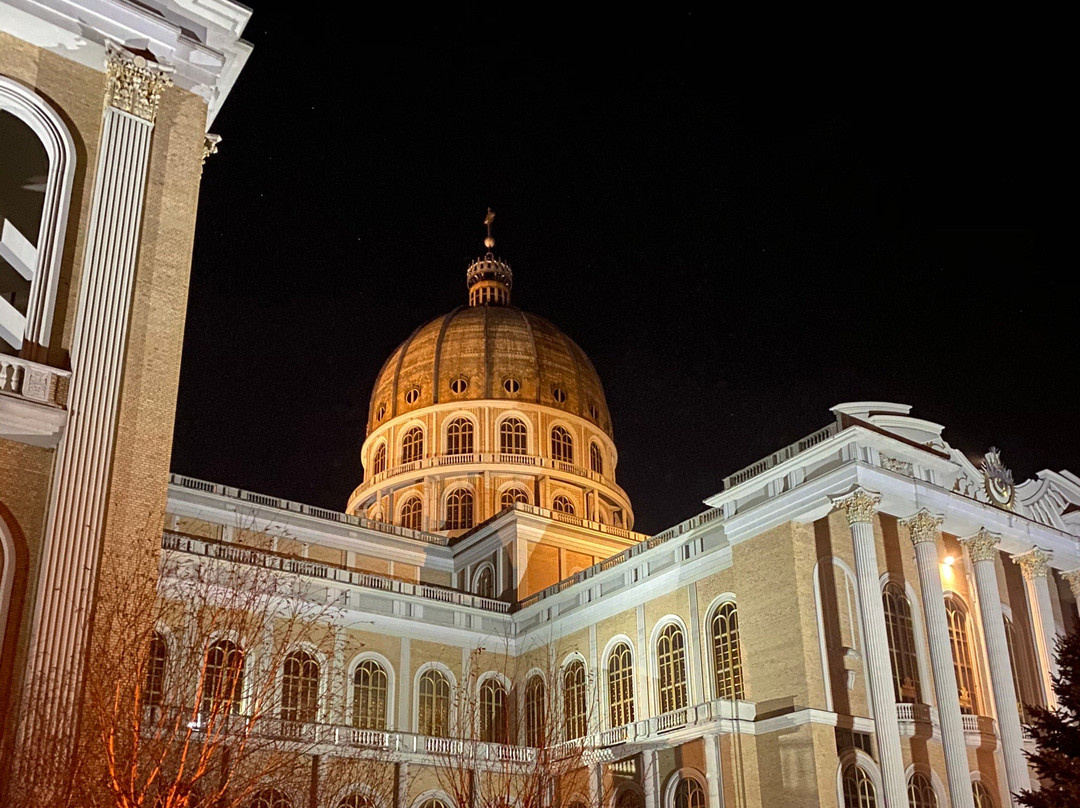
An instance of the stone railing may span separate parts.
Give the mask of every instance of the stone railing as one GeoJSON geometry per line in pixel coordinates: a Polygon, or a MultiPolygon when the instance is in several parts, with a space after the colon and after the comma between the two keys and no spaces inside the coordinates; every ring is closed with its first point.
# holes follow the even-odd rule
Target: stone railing
{"type": "Polygon", "coordinates": [[[917,722],[932,723],[932,717],[931,708],[927,705],[923,704],[905,703],[897,703],[897,712],[899,721],[912,723],[917,722]]]}
{"type": "Polygon", "coordinates": [[[345,566],[308,560],[274,552],[171,531],[163,531],[162,547],[167,550],[270,569],[345,585],[417,597],[505,614],[511,610],[509,603],[463,592],[450,588],[427,583],[414,582],[349,568],[345,566]]]}
{"type": "Polygon", "coordinates": [[[59,408],[66,408],[68,388],[70,381],[70,372],[0,353],[0,392],[59,408]]]}
{"type": "Polygon", "coordinates": [[[833,423],[749,466],[723,479],[724,489],[728,490],[801,453],[835,435],[838,431],[838,425],[833,423]]]}

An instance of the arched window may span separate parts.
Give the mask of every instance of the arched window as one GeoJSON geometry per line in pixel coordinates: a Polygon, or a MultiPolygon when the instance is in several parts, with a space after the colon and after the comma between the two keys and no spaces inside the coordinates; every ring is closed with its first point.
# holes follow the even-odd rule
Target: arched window
{"type": "Polygon", "coordinates": [[[615,808],[644,808],[644,804],[641,796],[635,791],[625,787],[617,796],[615,802],[615,808]]]}
{"type": "Polygon", "coordinates": [[[406,431],[402,439],[402,448],[401,459],[402,463],[407,463],[423,459],[424,449],[424,437],[422,427],[416,426],[406,431]]]}
{"type": "Polygon", "coordinates": [[[519,488],[511,487],[502,492],[500,499],[500,507],[503,509],[511,507],[516,503],[528,504],[529,500],[528,495],[525,491],[519,488]]]}
{"type": "Polygon", "coordinates": [[[473,453],[474,437],[474,430],[472,422],[465,418],[455,418],[447,427],[447,454],[453,455],[473,453]]]}
{"type": "Polygon", "coordinates": [[[945,601],[946,611],[961,712],[967,714],[975,714],[978,706],[976,695],[975,675],[971,657],[966,610],[954,597],[946,597],[945,601]]]}
{"type": "Polygon", "coordinates": [[[608,655],[607,666],[610,726],[614,728],[624,726],[635,721],[634,687],[633,680],[634,673],[631,647],[623,641],[613,647],[608,655]]]}
{"type": "Polygon", "coordinates": [[[528,433],[526,424],[518,418],[509,417],[502,421],[500,425],[500,453],[505,454],[516,454],[523,455],[527,453],[527,443],[528,433]]]}
{"type": "Polygon", "coordinates": [[[250,808],[292,808],[290,800],[281,792],[275,789],[267,789],[257,793],[250,804],[250,808]]]}
{"type": "Polygon", "coordinates": [[[565,741],[584,737],[587,731],[586,673],[584,664],[581,660],[577,659],[570,662],[566,667],[563,673],[563,692],[565,741]]]}
{"type": "Polygon", "coordinates": [[[603,456],[600,447],[595,441],[590,444],[590,469],[598,474],[603,474],[603,456]]]}
{"type": "Polygon", "coordinates": [[[844,808],[877,808],[876,793],[873,783],[864,769],[857,765],[852,764],[845,767],[842,782],[843,786],[844,808]]]}
{"type": "Polygon", "coordinates": [[[696,779],[682,778],[675,787],[673,798],[673,808],[706,808],[706,797],[705,790],[696,779]]]}
{"type": "Polygon", "coordinates": [[[558,495],[552,501],[552,510],[556,512],[566,513],[572,515],[575,513],[574,506],[570,499],[562,495],[558,495]]]}
{"type": "Polygon", "coordinates": [[[974,808],[995,808],[995,804],[988,789],[980,781],[972,781],[972,787],[974,808]]]}
{"type": "Polygon", "coordinates": [[[928,777],[916,771],[909,780],[907,789],[909,808],[937,808],[938,804],[936,794],[928,777]]]}
{"type": "Polygon", "coordinates": [[[385,443],[380,443],[375,452],[372,464],[372,475],[379,474],[385,471],[387,466],[387,455],[385,443]]]}
{"type": "Polygon", "coordinates": [[[337,808],[377,808],[373,800],[366,796],[354,793],[345,798],[338,803],[337,808]]]}
{"type": "Polygon", "coordinates": [[[474,582],[474,586],[473,593],[481,597],[490,598],[495,598],[495,588],[493,568],[489,565],[485,565],[478,573],[474,582]]]}
{"type": "Polygon", "coordinates": [[[1034,689],[1032,682],[1031,668],[1027,662],[1027,655],[1018,644],[1015,629],[1011,620],[1005,616],[1004,623],[1008,651],[1011,665],[1018,712],[1020,717],[1021,723],[1026,724],[1030,722],[1028,711],[1028,705],[1036,702],[1037,698],[1032,696],[1034,689]]]}
{"type": "Polygon", "coordinates": [[[546,688],[543,678],[538,674],[534,674],[527,682],[525,693],[525,702],[526,746],[540,748],[547,746],[546,729],[546,688]]]}
{"type": "Polygon", "coordinates": [[[676,623],[671,623],[662,630],[657,641],[657,656],[659,705],[661,714],[684,708],[687,703],[685,656],[685,638],[682,630],[676,623]]]}
{"type": "Polygon", "coordinates": [[[554,426],[551,431],[551,452],[553,460],[569,463],[573,463],[573,441],[569,432],[564,428],[560,426],[554,426]]]}
{"type": "Polygon", "coordinates": [[[505,744],[509,742],[509,716],[507,691],[500,681],[494,677],[489,677],[482,682],[480,688],[480,741],[505,744]]]}
{"type": "Polygon", "coordinates": [[[161,706],[164,698],[165,675],[168,658],[168,647],[164,636],[159,632],[154,632],[150,641],[147,660],[147,671],[143,699],[143,705],[161,706]]]}
{"type": "Polygon", "coordinates": [[[318,695],[320,676],[320,667],[316,658],[310,653],[303,651],[294,651],[286,657],[283,668],[282,689],[282,718],[287,721],[310,723],[317,720],[318,695]]]}
{"type": "Polygon", "coordinates": [[[921,691],[912,615],[910,603],[902,587],[891,581],[884,586],[882,597],[888,637],[895,697],[898,703],[917,703],[921,701],[921,691]]]}
{"type": "Polygon", "coordinates": [[[422,525],[422,499],[418,496],[412,496],[405,501],[401,507],[401,523],[403,527],[415,530],[420,530],[422,525]]]}
{"type": "Polygon", "coordinates": [[[446,513],[446,530],[452,530],[467,529],[473,527],[473,494],[466,489],[460,488],[450,493],[447,498],[446,513]]]}
{"type": "Polygon", "coordinates": [[[379,662],[373,659],[367,659],[360,662],[355,669],[353,679],[353,726],[361,729],[384,730],[386,726],[388,699],[388,679],[387,672],[379,662]]]}
{"type": "Polygon", "coordinates": [[[243,690],[244,654],[241,648],[231,641],[219,640],[211,645],[207,651],[201,711],[205,716],[221,713],[239,713],[243,690]]]}
{"type": "Polygon", "coordinates": [[[423,803],[419,808],[449,808],[448,804],[437,798],[430,798],[423,803]]]}
{"type": "Polygon", "coordinates": [[[744,689],[736,603],[728,601],[719,605],[714,613],[711,623],[716,692],[716,698],[732,700],[744,699],[744,689]]]}
{"type": "Polygon", "coordinates": [[[434,668],[430,668],[421,675],[419,684],[418,719],[418,734],[434,737],[447,737],[449,728],[451,689],[449,680],[445,674],[434,668]]]}

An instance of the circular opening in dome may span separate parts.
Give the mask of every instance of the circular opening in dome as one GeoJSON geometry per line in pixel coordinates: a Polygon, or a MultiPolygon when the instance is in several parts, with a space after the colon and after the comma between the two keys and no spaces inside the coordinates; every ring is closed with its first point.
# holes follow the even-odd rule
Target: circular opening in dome
{"type": "Polygon", "coordinates": [[[511,378],[504,379],[503,385],[504,389],[509,393],[513,394],[519,392],[520,388],[520,383],[517,379],[511,378]]]}
{"type": "Polygon", "coordinates": [[[385,417],[386,411],[386,407],[385,403],[381,403],[377,409],[375,417],[377,421],[381,421],[385,417]]]}
{"type": "Polygon", "coordinates": [[[420,394],[419,388],[411,388],[405,395],[405,399],[406,403],[411,404],[415,403],[418,399],[420,394]]]}
{"type": "Polygon", "coordinates": [[[552,390],[552,394],[554,398],[557,402],[562,403],[566,401],[567,397],[566,392],[562,389],[558,387],[554,387],[552,390]]]}
{"type": "Polygon", "coordinates": [[[468,389],[468,380],[464,378],[460,377],[451,381],[450,386],[451,390],[456,394],[462,394],[468,389]]]}

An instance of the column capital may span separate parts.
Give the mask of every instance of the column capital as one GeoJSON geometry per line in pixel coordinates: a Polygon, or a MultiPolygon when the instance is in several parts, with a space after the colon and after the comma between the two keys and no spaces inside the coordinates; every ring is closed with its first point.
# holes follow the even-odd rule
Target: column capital
{"type": "Polygon", "coordinates": [[[220,135],[210,133],[206,133],[204,137],[202,163],[202,165],[205,165],[207,158],[212,155],[217,153],[219,145],[222,139],[220,135]]]}
{"type": "Polygon", "coordinates": [[[106,41],[106,64],[107,82],[105,98],[105,105],[114,107],[151,123],[155,122],[161,91],[173,83],[168,75],[173,70],[111,41],[106,41]]]}
{"type": "Polygon", "coordinates": [[[936,542],[937,536],[940,531],[940,527],[943,522],[943,517],[930,513],[927,509],[923,509],[914,515],[899,522],[909,531],[909,537],[913,544],[924,542],[936,542]]]}
{"type": "Polygon", "coordinates": [[[1049,561],[1053,558],[1052,552],[1044,550],[1036,546],[1024,553],[1011,556],[1013,561],[1020,565],[1024,577],[1029,580],[1040,577],[1047,578],[1049,561]]]}
{"type": "Polygon", "coordinates": [[[1075,570],[1063,573],[1062,576],[1069,585],[1074,596],[1080,601],[1080,569],[1075,570]]]}
{"type": "Polygon", "coordinates": [[[881,496],[873,492],[868,491],[857,486],[853,491],[847,494],[832,498],[833,506],[844,511],[850,525],[861,523],[870,523],[876,511],[876,507],[881,501],[881,496]]]}
{"type": "Polygon", "coordinates": [[[961,544],[966,548],[973,563],[984,561],[994,561],[999,551],[998,546],[1000,535],[991,532],[981,527],[978,532],[973,535],[960,540],[961,544]]]}

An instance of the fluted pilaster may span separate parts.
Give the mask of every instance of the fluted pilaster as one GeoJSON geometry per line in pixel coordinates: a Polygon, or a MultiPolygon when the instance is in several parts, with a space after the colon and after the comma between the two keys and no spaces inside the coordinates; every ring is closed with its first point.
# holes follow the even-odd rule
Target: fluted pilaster
{"type": "Polygon", "coordinates": [[[1052,678],[1058,675],[1058,668],[1055,654],[1056,634],[1048,582],[1049,563],[1053,554],[1036,547],[1028,552],[1011,557],[1020,566],[1024,577],[1040,666],[1048,706],[1053,710],[1056,706],[1056,698],[1053,691],[1052,678]]]}

